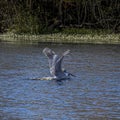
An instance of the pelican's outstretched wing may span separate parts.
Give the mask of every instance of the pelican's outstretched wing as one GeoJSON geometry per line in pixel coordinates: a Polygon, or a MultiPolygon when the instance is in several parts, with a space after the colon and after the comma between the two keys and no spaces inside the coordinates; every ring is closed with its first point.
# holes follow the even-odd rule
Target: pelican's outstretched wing
{"type": "Polygon", "coordinates": [[[49,48],[45,48],[44,47],[43,52],[48,58],[49,66],[51,69],[53,62],[53,57],[55,56],[55,52],[53,51],[49,48]]]}
{"type": "Polygon", "coordinates": [[[62,56],[58,58],[58,56],[55,63],[55,71],[58,72],[62,72],[62,61],[64,57],[65,56],[70,53],[70,50],[68,50],[64,52],[62,56]]]}

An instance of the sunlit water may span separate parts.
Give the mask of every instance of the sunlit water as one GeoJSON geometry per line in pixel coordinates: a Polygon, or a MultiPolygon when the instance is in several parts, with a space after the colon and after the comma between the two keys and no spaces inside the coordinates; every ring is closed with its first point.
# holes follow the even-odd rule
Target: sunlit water
{"type": "Polygon", "coordinates": [[[24,45],[13,45],[0,43],[0,120],[120,120],[120,45],[40,45],[36,46],[24,45]],[[63,67],[67,69],[70,72],[76,75],[76,77],[74,77],[70,80],[58,81],[52,81],[30,80],[33,78],[40,78],[45,76],[49,76],[49,71],[47,58],[43,55],[42,51],[45,46],[52,48],[56,53],[60,54],[67,49],[71,49],[71,54],[65,57],[63,67]]]}

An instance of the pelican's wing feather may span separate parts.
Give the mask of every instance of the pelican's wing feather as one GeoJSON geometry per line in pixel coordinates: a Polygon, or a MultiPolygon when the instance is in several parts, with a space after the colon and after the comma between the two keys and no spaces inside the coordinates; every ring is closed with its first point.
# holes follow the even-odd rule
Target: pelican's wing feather
{"type": "Polygon", "coordinates": [[[43,52],[45,55],[46,56],[48,57],[49,67],[52,67],[53,59],[53,58],[55,54],[56,53],[49,48],[45,48],[44,47],[43,52]]]}
{"type": "Polygon", "coordinates": [[[56,59],[55,67],[55,71],[60,72],[62,72],[62,63],[64,56],[65,56],[70,53],[70,50],[68,50],[64,52],[61,57],[60,57],[56,59]]]}

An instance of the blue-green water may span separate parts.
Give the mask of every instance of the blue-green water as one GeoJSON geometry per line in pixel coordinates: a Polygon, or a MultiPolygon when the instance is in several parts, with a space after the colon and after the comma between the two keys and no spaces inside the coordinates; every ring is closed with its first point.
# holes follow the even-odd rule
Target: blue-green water
{"type": "Polygon", "coordinates": [[[0,120],[120,120],[120,45],[42,45],[35,46],[27,45],[13,45],[5,43],[0,43],[0,120]],[[43,55],[42,51],[44,47],[50,47],[59,54],[68,49],[71,49],[71,54],[65,57],[63,66],[70,72],[78,76],[70,80],[61,81],[51,81],[31,80],[31,78],[39,78],[45,76],[49,76],[49,71],[47,58],[43,55]]]}

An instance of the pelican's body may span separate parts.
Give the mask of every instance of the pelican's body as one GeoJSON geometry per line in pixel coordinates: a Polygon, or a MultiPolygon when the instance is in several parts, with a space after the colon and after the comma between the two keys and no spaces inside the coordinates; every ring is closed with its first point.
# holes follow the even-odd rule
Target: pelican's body
{"type": "Polygon", "coordinates": [[[66,56],[68,53],[69,55],[70,50],[65,51],[62,55],[61,57],[56,54],[55,53],[55,52],[48,48],[45,48],[43,51],[43,52],[48,58],[49,65],[51,77],[45,77],[40,79],[53,80],[51,79],[55,80],[68,79],[71,77],[69,76],[73,74],[67,73],[67,72],[62,70],[62,61],[65,55],[66,56]]]}

